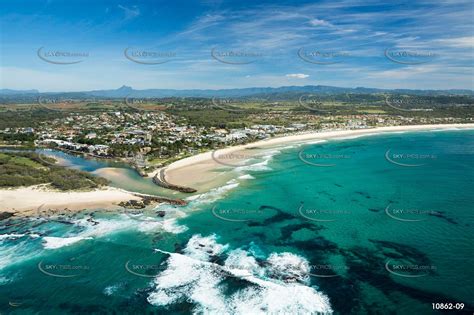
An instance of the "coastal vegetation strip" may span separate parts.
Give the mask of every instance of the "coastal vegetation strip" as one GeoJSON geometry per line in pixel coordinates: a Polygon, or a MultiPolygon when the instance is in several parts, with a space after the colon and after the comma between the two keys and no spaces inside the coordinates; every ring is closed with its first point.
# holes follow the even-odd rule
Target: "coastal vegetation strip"
{"type": "Polygon", "coordinates": [[[89,190],[99,188],[108,184],[106,179],[92,175],[86,172],[62,167],[54,165],[55,160],[50,158],[41,157],[37,154],[32,152],[2,152],[0,155],[0,187],[7,188],[44,184],[48,184],[52,188],[63,191],[78,190],[89,190]]]}

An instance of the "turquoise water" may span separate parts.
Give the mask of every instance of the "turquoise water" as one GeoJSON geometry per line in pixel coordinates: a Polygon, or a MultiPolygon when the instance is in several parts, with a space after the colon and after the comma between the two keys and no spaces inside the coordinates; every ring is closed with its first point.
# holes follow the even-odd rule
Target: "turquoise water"
{"type": "Polygon", "coordinates": [[[62,151],[46,149],[39,149],[35,151],[45,157],[52,157],[57,159],[59,165],[83,171],[86,171],[103,177],[109,180],[111,186],[131,191],[135,191],[147,194],[173,197],[182,197],[183,195],[177,192],[164,189],[161,188],[152,182],[152,178],[148,177],[141,177],[135,170],[124,163],[117,162],[106,159],[99,159],[92,157],[85,158],[80,156],[68,154],[62,151]],[[113,168],[115,172],[99,172],[103,169],[108,169],[113,168]]]}
{"type": "MultiPolygon", "coordinates": [[[[0,312],[16,314],[44,314],[175,313],[306,313],[322,311],[344,314],[433,314],[432,303],[464,303],[464,312],[472,314],[474,302],[474,228],[474,130],[393,134],[332,141],[278,149],[253,165],[236,169],[223,166],[222,171],[235,172],[238,178],[206,194],[192,197],[187,207],[162,206],[158,209],[167,212],[163,219],[153,212],[125,214],[84,213],[79,215],[2,221],[0,228],[0,312]]],[[[82,159],[77,163],[93,171],[99,168],[82,159]]],[[[140,191],[140,179],[136,178],[137,186],[140,191]]]]}

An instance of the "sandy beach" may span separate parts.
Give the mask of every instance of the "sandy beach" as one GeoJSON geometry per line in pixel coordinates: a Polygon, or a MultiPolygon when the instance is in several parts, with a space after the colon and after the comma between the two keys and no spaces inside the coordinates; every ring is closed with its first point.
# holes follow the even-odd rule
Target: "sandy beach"
{"type": "MultiPolygon", "coordinates": [[[[172,184],[185,186],[195,188],[201,193],[215,187],[220,186],[234,176],[230,171],[238,167],[246,165],[244,161],[264,153],[270,149],[292,144],[301,144],[307,142],[321,140],[339,139],[398,132],[439,130],[450,129],[474,129],[474,124],[440,124],[436,125],[422,125],[400,126],[384,127],[365,129],[310,132],[293,135],[275,137],[243,145],[234,146],[218,150],[214,152],[206,152],[174,162],[165,168],[166,181],[172,184]]],[[[149,174],[149,176],[154,176],[159,170],[149,174]]]]}
{"type": "MultiPolygon", "coordinates": [[[[177,161],[168,166],[164,170],[166,181],[172,184],[195,188],[200,193],[205,192],[213,188],[221,186],[230,179],[235,178],[236,174],[233,170],[240,167],[245,167],[245,161],[268,153],[271,149],[323,140],[348,138],[386,133],[413,131],[454,129],[474,129],[474,124],[446,124],[442,125],[425,125],[386,127],[366,129],[312,132],[301,134],[277,137],[242,145],[235,146],[200,154],[177,161]]],[[[0,190],[0,211],[13,212],[22,215],[34,215],[39,207],[43,209],[77,211],[85,209],[118,209],[119,202],[142,199],[134,193],[117,188],[109,187],[92,191],[78,192],[64,192],[48,190],[42,185],[0,190]]],[[[148,175],[153,177],[160,169],[148,175]]]]}
{"type": "Polygon", "coordinates": [[[92,191],[78,192],[68,192],[52,191],[47,189],[42,185],[37,186],[23,187],[15,189],[6,189],[0,190],[0,197],[1,211],[9,212],[13,212],[17,215],[33,215],[38,212],[39,207],[43,210],[54,210],[61,211],[65,209],[69,211],[77,211],[85,209],[106,209],[119,208],[118,203],[131,200],[140,200],[141,198],[129,192],[115,188],[109,187],[92,191]]]}

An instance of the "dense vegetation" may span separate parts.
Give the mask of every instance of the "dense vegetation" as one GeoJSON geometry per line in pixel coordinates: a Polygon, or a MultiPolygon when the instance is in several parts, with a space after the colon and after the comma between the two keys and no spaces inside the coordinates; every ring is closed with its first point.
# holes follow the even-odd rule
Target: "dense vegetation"
{"type": "Polygon", "coordinates": [[[180,110],[169,110],[168,112],[174,115],[183,117],[187,119],[192,125],[199,127],[207,127],[230,128],[242,128],[246,126],[245,122],[248,115],[256,111],[247,111],[237,112],[227,111],[220,109],[210,109],[206,108],[198,109],[188,109],[184,108],[180,110]]]}
{"type": "Polygon", "coordinates": [[[0,187],[11,187],[28,186],[40,184],[48,184],[52,187],[64,191],[82,189],[93,189],[108,184],[106,179],[94,176],[86,172],[64,168],[54,165],[54,160],[31,152],[5,152],[0,154],[0,187]]]}
{"type": "MultiPolygon", "coordinates": [[[[191,124],[200,127],[240,128],[254,124],[278,124],[283,125],[296,122],[293,118],[288,120],[290,113],[321,116],[332,115],[377,114],[411,117],[423,117],[427,118],[444,117],[464,118],[474,116],[474,97],[470,95],[415,95],[374,93],[370,94],[345,93],[337,94],[323,94],[315,96],[321,103],[325,110],[321,112],[309,110],[302,105],[300,98],[309,95],[292,92],[290,93],[266,94],[256,97],[231,99],[228,105],[217,106],[220,101],[213,101],[209,98],[149,98],[146,102],[133,104],[136,108],[149,109],[159,109],[170,114],[183,118],[191,124]],[[260,115],[269,112],[283,112],[287,113],[279,118],[262,120],[260,115]],[[427,108],[431,111],[401,111],[388,105],[386,99],[390,100],[395,106],[404,109],[427,108]]],[[[3,103],[0,97],[0,130],[15,127],[33,127],[41,123],[57,118],[64,118],[74,112],[86,113],[110,111],[118,111],[133,112],[137,110],[124,105],[123,99],[99,99],[93,103],[77,103],[74,107],[59,111],[49,110],[42,108],[36,104],[3,103]],[[93,110],[90,105],[94,106],[93,110]]],[[[98,140],[84,139],[74,139],[80,143],[97,144],[98,140]]],[[[4,142],[13,141],[18,139],[4,139],[4,142]]],[[[15,101],[21,102],[21,98],[15,101]]]]}
{"type": "Polygon", "coordinates": [[[20,105],[15,105],[20,109],[16,110],[11,110],[4,107],[0,107],[0,130],[7,128],[32,127],[37,126],[40,122],[48,121],[66,116],[62,112],[54,111],[43,109],[38,110],[36,109],[32,109],[32,105],[28,105],[24,106],[20,105]]]}
{"type": "Polygon", "coordinates": [[[36,137],[33,133],[15,133],[17,134],[9,133],[0,133],[0,143],[13,144],[23,144],[25,143],[32,144],[36,137]]]}

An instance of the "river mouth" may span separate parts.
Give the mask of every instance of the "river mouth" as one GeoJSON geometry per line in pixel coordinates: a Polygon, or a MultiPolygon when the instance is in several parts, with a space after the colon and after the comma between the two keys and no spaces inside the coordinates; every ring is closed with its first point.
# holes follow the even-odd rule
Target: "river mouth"
{"type": "Polygon", "coordinates": [[[69,168],[88,172],[94,175],[102,177],[109,181],[109,186],[139,193],[180,198],[175,192],[163,189],[153,183],[151,178],[140,176],[137,171],[127,164],[122,162],[115,161],[87,156],[86,157],[68,153],[59,150],[49,149],[23,149],[21,150],[5,148],[0,148],[0,151],[9,152],[34,152],[44,157],[51,157],[55,159],[57,165],[69,168]]]}
{"type": "MultiPolygon", "coordinates": [[[[272,156],[264,166],[245,168],[240,177],[208,192],[186,195],[187,206],[164,204],[152,209],[125,209],[119,212],[92,211],[54,216],[49,220],[10,218],[0,221],[2,258],[0,262],[0,294],[19,308],[38,309],[37,299],[43,299],[52,292],[66,292],[48,300],[48,309],[69,310],[80,306],[92,312],[100,300],[104,312],[119,307],[142,312],[167,310],[192,312],[207,304],[198,293],[212,283],[212,299],[227,309],[235,309],[249,301],[260,307],[271,309],[290,301],[310,311],[322,310],[348,314],[367,308],[380,313],[411,309],[421,314],[430,314],[430,302],[442,299],[464,302],[467,309],[471,308],[467,301],[473,291],[470,259],[472,248],[472,180],[464,175],[473,172],[473,131],[451,131],[395,134],[324,142],[286,149],[272,156]],[[386,161],[386,152],[390,147],[396,159],[417,159],[424,154],[436,154],[437,158],[419,167],[407,167],[386,161]],[[321,167],[306,163],[299,158],[304,147],[304,161],[334,160],[333,167],[321,167]],[[27,298],[31,289],[35,290],[34,299],[27,298]]],[[[103,164],[89,171],[123,182],[128,174],[121,168],[103,164]]]]}

